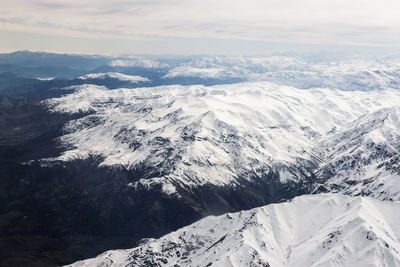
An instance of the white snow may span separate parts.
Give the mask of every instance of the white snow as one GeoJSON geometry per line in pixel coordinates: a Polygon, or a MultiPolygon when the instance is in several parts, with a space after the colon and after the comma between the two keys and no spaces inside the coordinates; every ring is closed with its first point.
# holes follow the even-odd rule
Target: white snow
{"type": "Polygon", "coordinates": [[[135,58],[133,59],[124,59],[114,60],[108,65],[115,67],[136,67],[148,69],[163,69],[168,68],[168,64],[163,63],[152,59],[140,58],[135,58]]]}
{"type": "Polygon", "coordinates": [[[95,258],[77,262],[69,266],[208,266],[235,267],[246,266],[301,267],[330,266],[342,267],[389,266],[400,266],[400,208],[400,202],[385,202],[363,197],[351,197],[338,194],[303,195],[289,202],[275,204],[236,213],[231,213],[216,217],[211,216],[157,239],[151,239],[133,249],[108,251],[95,258]]]}
{"type": "Polygon", "coordinates": [[[230,77],[234,76],[234,73],[230,71],[223,68],[201,68],[186,66],[179,66],[168,71],[168,72],[163,78],[189,77],[195,78],[210,79],[210,78],[217,79],[222,79],[226,77],[230,77]]]}
{"type": "Polygon", "coordinates": [[[47,81],[54,80],[54,77],[38,77],[35,79],[43,81],[47,81]]]}
{"type": "Polygon", "coordinates": [[[79,77],[78,79],[86,80],[91,79],[105,79],[110,78],[117,79],[123,81],[128,81],[133,83],[144,82],[149,82],[149,79],[144,77],[138,76],[134,76],[120,73],[116,72],[108,72],[106,73],[93,73],[84,75],[79,77]]]}

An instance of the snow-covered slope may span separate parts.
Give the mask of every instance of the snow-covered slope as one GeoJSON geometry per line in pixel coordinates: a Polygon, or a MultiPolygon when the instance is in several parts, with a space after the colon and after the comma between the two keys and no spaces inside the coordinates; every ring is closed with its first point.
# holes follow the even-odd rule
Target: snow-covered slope
{"type": "Polygon", "coordinates": [[[96,79],[117,79],[121,81],[128,81],[132,83],[147,82],[149,82],[149,79],[145,78],[145,77],[129,75],[124,74],[115,72],[108,72],[106,73],[93,73],[84,75],[79,77],[79,79],[83,80],[96,79]]]}
{"type": "Polygon", "coordinates": [[[400,266],[400,208],[400,202],[383,202],[369,198],[344,196],[339,194],[323,194],[319,195],[305,195],[285,203],[269,205],[251,210],[214,217],[208,217],[159,239],[149,239],[135,249],[108,251],[93,259],[77,262],[71,266],[239,266],[270,266],[274,267],[285,266],[307,267],[316,266],[361,266],[400,266]]]}
{"type": "Polygon", "coordinates": [[[324,163],[320,167],[317,175],[320,179],[316,192],[327,190],[333,192],[340,191],[355,195],[359,194],[373,196],[380,199],[400,199],[400,172],[398,159],[400,155],[400,110],[397,106],[390,108],[383,108],[370,114],[367,114],[352,122],[345,130],[328,137],[328,138],[320,143],[321,153],[321,157],[325,158],[324,163]]]}
{"type": "MultiPolygon", "coordinates": [[[[152,88],[108,90],[103,87],[89,85],[80,87],[75,93],[47,101],[48,105],[58,112],[89,112],[86,116],[70,122],[65,128],[65,134],[60,138],[67,150],[57,159],[70,160],[94,155],[103,157],[101,165],[110,166],[120,166],[143,173],[141,179],[130,186],[161,184],[167,193],[173,193],[175,186],[193,187],[209,184],[220,186],[241,184],[241,180],[253,182],[267,181],[273,177],[283,183],[308,179],[324,180],[335,177],[320,169],[333,164],[342,178],[361,170],[341,163],[357,148],[362,157],[354,158],[367,170],[373,171],[377,164],[399,154],[398,145],[399,136],[398,109],[400,102],[400,90],[354,92],[326,89],[315,89],[303,90],[264,82],[206,87],[202,86],[165,86],[152,88]],[[369,136],[389,149],[387,154],[367,156],[378,152],[369,136]],[[387,117],[384,123],[378,123],[387,117]],[[319,177],[314,175],[320,171],[319,177]]],[[[369,175],[366,170],[362,175],[369,175]]]]}

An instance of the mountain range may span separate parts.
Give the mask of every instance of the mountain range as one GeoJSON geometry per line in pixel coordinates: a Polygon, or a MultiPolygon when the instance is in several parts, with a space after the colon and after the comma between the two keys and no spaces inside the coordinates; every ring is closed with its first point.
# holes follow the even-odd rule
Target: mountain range
{"type": "Polygon", "coordinates": [[[4,266],[58,266],[89,258],[94,259],[74,263],[78,266],[323,266],[399,266],[396,210],[400,196],[400,61],[395,57],[375,59],[318,60],[286,55],[259,57],[198,56],[194,57],[113,57],[35,53],[25,51],[0,56],[0,64],[14,65],[0,76],[0,148],[0,258],[4,266]]]}

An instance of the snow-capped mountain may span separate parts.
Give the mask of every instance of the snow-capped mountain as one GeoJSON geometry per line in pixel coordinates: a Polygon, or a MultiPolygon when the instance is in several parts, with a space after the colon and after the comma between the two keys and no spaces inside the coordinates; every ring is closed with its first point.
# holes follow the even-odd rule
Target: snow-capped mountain
{"type": "Polygon", "coordinates": [[[330,61],[312,62],[304,59],[286,56],[272,56],[270,57],[204,57],[193,59],[172,68],[167,73],[163,78],[173,78],[186,77],[208,79],[218,79],[226,81],[233,79],[244,81],[267,81],[282,85],[288,85],[305,89],[316,87],[333,88],[344,90],[372,90],[394,88],[400,88],[400,63],[397,58],[392,60],[388,59],[373,61],[359,59],[355,59],[344,61],[330,61]]]}
{"type": "MultiPolygon", "coordinates": [[[[177,188],[193,189],[205,185],[239,187],[246,183],[254,184],[275,182],[282,184],[294,183],[319,190],[343,190],[350,194],[371,193],[370,187],[380,187],[382,191],[373,190],[375,197],[381,194],[381,198],[398,198],[400,194],[393,186],[383,188],[375,177],[369,184],[365,181],[379,175],[381,179],[397,181],[398,175],[384,163],[399,154],[400,126],[398,122],[400,91],[392,90],[353,92],[319,88],[304,90],[264,82],[214,86],[166,86],[151,88],[109,90],[105,88],[90,85],[81,87],[75,93],[47,101],[48,105],[56,112],[85,113],[81,118],[69,122],[61,139],[65,147],[64,153],[54,160],[68,161],[78,158],[82,159],[92,156],[102,157],[101,166],[121,166],[141,174],[137,181],[128,185],[132,187],[143,187],[162,186],[164,193],[180,196],[177,188]],[[317,187],[323,181],[325,187],[317,187]]],[[[266,187],[259,186],[260,193],[266,187]]]]}
{"type": "Polygon", "coordinates": [[[322,194],[320,195],[304,195],[286,203],[274,204],[236,213],[230,213],[216,217],[211,216],[157,239],[148,239],[134,249],[108,251],[95,258],[77,262],[70,266],[82,266],[271,266],[275,267],[284,266],[308,267],[315,266],[400,266],[400,225],[399,202],[385,202],[363,197],[351,197],[338,194],[322,194]]]}
{"type": "Polygon", "coordinates": [[[143,58],[132,58],[130,59],[120,59],[114,60],[109,63],[110,66],[115,67],[135,67],[149,69],[164,69],[169,67],[169,65],[165,63],[163,63],[153,59],[143,58]]]}
{"type": "Polygon", "coordinates": [[[213,67],[209,68],[203,68],[187,66],[180,66],[169,70],[167,74],[163,76],[163,78],[167,78],[188,77],[194,78],[211,79],[221,79],[235,77],[235,73],[225,68],[217,68],[213,67]]]}
{"type": "Polygon", "coordinates": [[[151,81],[147,78],[139,76],[128,75],[115,72],[108,72],[106,73],[93,73],[84,75],[79,77],[78,79],[84,80],[99,79],[116,79],[122,81],[127,81],[132,83],[147,82],[151,81]]]}

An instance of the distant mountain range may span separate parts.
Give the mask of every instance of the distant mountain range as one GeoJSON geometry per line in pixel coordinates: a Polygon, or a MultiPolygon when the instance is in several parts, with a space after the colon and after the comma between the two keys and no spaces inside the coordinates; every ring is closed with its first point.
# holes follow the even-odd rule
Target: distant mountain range
{"type": "MultiPolygon", "coordinates": [[[[171,84],[191,85],[196,84],[211,85],[233,83],[248,81],[268,81],[282,85],[289,85],[304,89],[316,87],[333,88],[345,90],[372,90],[390,88],[399,88],[400,62],[396,56],[372,60],[361,59],[357,58],[343,60],[323,59],[317,62],[314,58],[289,55],[284,55],[264,57],[252,57],[204,56],[171,58],[167,57],[158,57],[153,58],[144,56],[130,57],[115,57],[57,54],[23,51],[9,54],[0,54],[0,72],[8,72],[26,78],[36,78],[47,79],[52,78],[66,80],[76,79],[84,75],[102,73],[117,73],[141,76],[151,81],[143,86],[153,86],[171,84]]],[[[102,82],[97,80],[97,84],[102,82]]]]}

